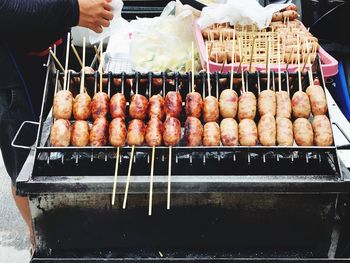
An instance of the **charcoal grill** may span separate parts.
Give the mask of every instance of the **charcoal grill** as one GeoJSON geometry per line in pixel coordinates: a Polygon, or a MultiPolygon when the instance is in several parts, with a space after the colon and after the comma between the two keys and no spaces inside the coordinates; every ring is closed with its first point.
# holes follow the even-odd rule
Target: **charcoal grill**
{"type": "MultiPolygon", "coordinates": [[[[127,209],[121,209],[131,148],[127,146],[120,149],[120,154],[116,206],[111,206],[111,197],[116,154],[116,148],[111,146],[99,147],[51,147],[48,142],[49,129],[52,122],[51,111],[53,96],[50,91],[57,90],[62,73],[55,70],[50,57],[47,64],[47,74],[40,120],[36,140],[17,182],[17,193],[29,195],[36,240],[36,251],[31,262],[73,262],[126,261],[130,262],[147,261],[230,261],[234,258],[237,262],[272,261],[330,261],[336,257],[340,261],[345,261],[348,254],[348,201],[350,186],[350,173],[338,157],[338,147],[334,145],[329,147],[243,147],[186,147],[181,144],[173,148],[171,197],[171,210],[166,209],[168,159],[168,147],[157,147],[154,176],[153,216],[147,216],[151,147],[135,147],[134,161],[130,185],[127,209]]],[[[109,81],[104,90],[112,95],[121,89],[128,99],[136,91],[149,97],[152,78],[161,78],[163,84],[157,88],[152,87],[152,94],[160,92],[164,94],[170,90],[179,90],[184,100],[189,88],[192,74],[168,73],[113,73],[103,74],[109,81]],[[116,88],[112,84],[114,78],[122,78],[122,86],[116,88]],[[125,86],[127,78],[132,80],[132,89],[125,86]]],[[[266,88],[262,81],[268,74],[245,72],[245,79],[250,91],[258,95],[258,82],[261,90],[266,88]]],[[[224,88],[223,80],[229,81],[230,74],[215,73],[210,75],[214,96],[224,88]]],[[[282,76],[283,88],[289,86],[291,95],[297,90],[297,74],[284,72],[282,76]]],[[[198,92],[205,93],[206,73],[201,73],[195,76],[198,92]]],[[[314,77],[321,79],[321,86],[325,86],[319,62],[314,69],[314,77]]],[[[304,87],[308,85],[306,74],[303,74],[304,87]]],[[[183,125],[186,117],[183,112],[180,118],[183,125]]],[[[97,84],[98,73],[86,77],[94,77],[97,84]]],[[[18,147],[17,141],[21,131],[12,144],[18,147]]],[[[241,74],[234,73],[234,78],[240,78],[241,74]]],[[[278,76],[271,71],[272,79],[278,76]]],[[[94,87],[89,90],[92,96],[94,87]]],[[[239,87],[234,87],[239,94],[239,87]]]]}

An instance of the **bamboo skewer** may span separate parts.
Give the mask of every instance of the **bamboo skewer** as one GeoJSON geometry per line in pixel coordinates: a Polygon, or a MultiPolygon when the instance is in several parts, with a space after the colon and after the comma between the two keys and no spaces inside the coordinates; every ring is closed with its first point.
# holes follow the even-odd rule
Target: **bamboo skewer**
{"type": "Polygon", "coordinates": [[[85,72],[84,68],[85,64],[85,60],[86,44],[86,40],[84,36],[83,41],[83,53],[82,60],[83,66],[81,72],[82,70],[82,73],[80,85],[80,94],[82,94],[84,90],[85,86],[84,84],[85,80],[85,72]]]}
{"type": "Polygon", "coordinates": [[[128,193],[130,181],[132,165],[133,161],[134,151],[135,147],[136,146],[132,145],[130,158],[129,163],[127,178],[125,190],[123,204],[123,209],[127,208],[126,207],[128,193]]]}
{"type": "Polygon", "coordinates": [[[267,88],[265,89],[269,90],[270,88],[270,58],[271,44],[271,40],[269,37],[268,42],[268,48],[267,69],[266,73],[268,74],[267,77],[267,88]]]}
{"type": "Polygon", "coordinates": [[[49,51],[51,55],[55,61],[56,63],[59,67],[62,72],[66,71],[65,70],[61,63],[60,62],[57,57],[54,53],[50,47],[49,51]]]}
{"type": "Polygon", "coordinates": [[[298,77],[299,91],[302,91],[301,73],[300,64],[300,44],[299,33],[297,36],[297,52],[298,68],[298,77]]]}
{"type": "Polygon", "coordinates": [[[172,162],[172,146],[169,146],[169,152],[168,169],[168,183],[167,200],[167,209],[170,210],[170,201],[171,185],[171,176],[172,164],[171,166],[172,162]]]}
{"type": "Polygon", "coordinates": [[[99,73],[100,77],[100,86],[99,84],[100,88],[100,92],[102,92],[103,88],[103,74],[102,63],[103,57],[102,52],[103,54],[103,49],[102,40],[101,42],[100,57],[99,73]]]}
{"type": "Polygon", "coordinates": [[[94,47],[94,48],[97,59],[100,64],[101,64],[101,60],[98,49],[95,44],[94,47]]]}
{"type": "Polygon", "coordinates": [[[114,179],[113,188],[112,201],[112,205],[116,204],[115,203],[115,199],[117,184],[117,177],[119,165],[120,148],[121,147],[117,147],[116,162],[115,172],[114,179]]]}
{"type": "MultiPolygon", "coordinates": [[[[194,85],[194,44],[192,40],[192,64],[191,62],[192,66],[192,75],[191,73],[192,80],[191,84],[192,88],[192,92],[196,91],[195,90],[194,85]]],[[[208,66],[209,64],[209,56],[207,56],[208,60],[208,66]]]]}
{"type": "Polygon", "coordinates": [[[234,29],[233,34],[232,46],[231,63],[231,77],[230,88],[232,91],[233,87],[233,74],[235,59],[235,32],[236,32],[234,29]]]}
{"type": "Polygon", "coordinates": [[[278,89],[280,93],[281,90],[281,68],[280,53],[280,40],[279,42],[280,36],[278,32],[278,36],[277,39],[278,37],[277,49],[278,65],[278,89]]]}
{"type": "Polygon", "coordinates": [[[151,164],[150,181],[150,187],[149,202],[149,206],[148,215],[151,216],[152,214],[152,209],[153,193],[153,183],[154,167],[155,151],[155,147],[153,144],[152,149],[152,153],[151,164]]]}
{"type": "Polygon", "coordinates": [[[251,69],[253,60],[254,48],[255,44],[255,40],[256,36],[254,35],[252,39],[252,44],[251,49],[250,53],[251,51],[250,57],[250,61],[248,70],[250,73],[251,69]]]}
{"type": "Polygon", "coordinates": [[[210,80],[210,73],[209,64],[209,60],[208,45],[206,41],[206,47],[207,63],[207,76],[208,92],[209,96],[211,96],[210,80]]]}
{"type": "Polygon", "coordinates": [[[309,65],[308,73],[309,77],[309,84],[312,85],[313,85],[313,81],[312,68],[311,60],[309,54],[310,54],[309,50],[310,51],[309,43],[307,39],[306,40],[306,44],[308,55],[307,62],[309,65]]]}
{"type": "Polygon", "coordinates": [[[71,46],[74,53],[81,67],[83,67],[83,63],[75,47],[73,43],[72,42],[71,46]]]}
{"type": "Polygon", "coordinates": [[[292,51],[289,56],[286,67],[286,71],[288,71],[289,64],[291,63],[292,54],[294,53],[294,48],[293,46],[292,51]]]}
{"type": "Polygon", "coordinates": [[[67,84],[67,80],[68,64],[69,60],[70,40],[70,33],[69,31],[67,35],[67,39],[66,56],[65,64],[64,75],[64,85],[63,90],[66,90],[67,84]]]}

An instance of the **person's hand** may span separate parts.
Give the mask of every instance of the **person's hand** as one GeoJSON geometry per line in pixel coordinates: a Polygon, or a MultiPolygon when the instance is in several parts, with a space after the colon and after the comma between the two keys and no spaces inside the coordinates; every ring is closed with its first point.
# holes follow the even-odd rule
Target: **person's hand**
{"type": "Polygon", "coordinates": [[[85,27],[91,29],[97,33],[101,33],[103,31],[102,27],[109,27],[110,21],[113,17],[111,4],[109,3],[113,0],[78,0],[79,4],[80,13],[79,20],[79,26],[85,27]]]}

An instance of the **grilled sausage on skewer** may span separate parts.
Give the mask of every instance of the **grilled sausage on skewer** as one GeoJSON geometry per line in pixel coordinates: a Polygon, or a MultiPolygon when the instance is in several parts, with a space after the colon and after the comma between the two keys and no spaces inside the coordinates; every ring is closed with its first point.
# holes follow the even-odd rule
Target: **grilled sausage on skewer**
{"type": "Polygon", "coordinates": [[[203,136],[203,145],[206,146],[219,146],[220,144],[220,129],[219,125],[215,122],[208,122],[204,125],[203,136]]]}
{"type": "Polygon", "coordinates": [[[71,133],[71,144],[74,146],[83,147],[88,145],[89,143],[89,125],[87,121],[82,120],[78,120],[73,123],[71,133]]]}
{"type": "Polygon", "coordinates": [[[127,141],[129,145],[134,145],[138,146],[143,145],[146,129],[144,122],[138,119],[134,119],[129,123],[127,137],[127,141]]]}
{"type": "Polygon", "coordinates": [[[182,108],[182,100],[181,96],[179,92],[171,91],[169,92],[168,92],[165,98],[165,110],[166,116],[175,117],[175,118],[179,118],[182,108]]]}
{"type": "Polygon", "coordinates": [[[282,118],[278,117],[276,120],[277,143],[280,146],[292,146],[293,144],[293,125],[290,119],[286,118],[282,118]]]}
{"type": "Polygon", "coordinates": [[[276,117],[285,118],[291,118],[291,109],[292,111],[291,105],[291,101],[288,92],[284,91],[278,91],[280,92],[276,92],[276,117]]]}
{"type": "Polygon", "coordinates": [[[317,85],[311,85],[306,89],[306,93],[309,97],[310,102],[311,106],[311,110],[314,116],[317,115],[325,115],[327,112],[327,106],[326,97],[324,91],[321,86],[317,85]]]}
{"type": "Polygon", "coordinates": [[[126,139],[127,135],[127,131],[124,118],[116,118],[112,120],[109,126],[109,140],[110,144],[116,147],[119,147],[124,146],[126,139]]]}
{"type": "Polygon", "coordinates": [[[117,93],[113,95],[110,101],[110,113],[112,118],[121,118],[125,119],[126,113],[126,101],[125,96],[121,93],[117,93]]]}
{"type": "Polygon", "coordinates": [[[272,146],[276,145],[276,124],[274,116],[271,114],[266,114],[262,116],[261,117],[258,124],[258,128],[259,142],[264,146],[272,146]]]}
{"type": "Polygon", "coordinates": [[[162,121],[164,118],[165,113],[164,110],[164,105],[165,103],[163,98],[158,93],[157,95],[153,95],[149,100],[149,104],[148,115],[150,120],[153,117],[155,117],[162,121]]]}
{"type": "Polygon", "coordinates": [[[53,114],[54,118],[59,119],[70,119],[72,114],[73,101],[73,97],[71,92],[67,90],[62,90],[58,92],[57,93],[54,98],[53,109],[53,114]]]}
{"type": "Polygon", "coordinates": [[[258,136],[257,128],[255,123],[253,120],[249,119],[244,119],[242,120],[241,120],[238,127],[239,141],[241,145],[246,146],[255,146],[257,142],[258,136]]]}
{"type": "Polygon", "coordinates": [[[305,92],[301,91],[298,91],[293,95],[292,100],[292,108],[293,116],[296,118],[306,118],[308,119],[310,115],[311,109],[309,98],[307,94],[305,92]]]}
{"type": "Polygon", "coordinates": [[[95,120],[92,127],[90,131],[90,139],[89,139],[91,147],[92,146],[105,146],[107,143],[108,123],[107,119],[103,117],[102,117],[95,119],[95,120]]]}
{"type": "Polygon", "coordinates": [[[328,118],[324,115],[317,115],[316,117],[315,115],[312,124],[313,129],[314,133],[314,141],[315,145],[320,146],[328,146],[332,145],[333,141],[332,131],[330,122],[328,118]]]}
{"type": "Polygon", "coordinates": [[[293,131],[296,144],[300,146],[312,146],[313,144],[313,130],[311,125],[307,118],[299,118],[294,121],[293,127],[293,131]]]}
{"type": "Polygon", "coordinates": [[[146,129],[145,140],[147,145],[150,146],[157,146],[161,145],[162,141],[163,125],[161,121],[161,120],[154,116],[148,121],[148,123],[146,129]]]}
{"type": "Polygon", "coordinates": [[[198,119],[194,117],[187,117],[185,124],[184,139],[185,145],[190,146],[197,146],[201,145],[202,141],[203,131],[203,127],[199,119],[198,119]]]}
{"type": "Polygon", "coordinates": [[[213,96],[208,96],[204,99],[203,106],[203,118],[204,122],[217,122],[219,118],[219,107],[217,98],[213,96]]]}
{"type": "Polygon", "coordinates": [[[233,90],[229,89],[226,89],[221,92],[219,100],[220,114],[222,117],[223,118],[235,118],[237,112],[238,102],[238,97],[237,93],[233,90]]]}
{"type": "Polygon", "coordinates": [[[255,95],[251,92],[245,92],[239,97],[238,110],[238,116],[239,120],[248,119],[254,119],[256,115],[256,104],[257,104],[255,95]]]}
{"type": "Polygon", "coordinates": [[[201,95],[197,92],[191,92],[187,94],[186,99],[186,107],[185,105],[186,111],[186,115],[189,116],[200,118],[202,111],[203,105],[203,101],[201,95]]]}
{"type": "Polygon", "coordinates": [[[231,118],[226,118],[222,120],[220,124],[220,132],[222,144],[225,146],[234,146],[238,145],[238,125],[235,119],[231,118]]]}
{"type": "Polygon", "coordinates": [[[90,96],[86,93],[81,93],[76,96],[73,103],[73,114],[75,119],[78,120],[85,120],[89,118],[91,114],[91,100],[90,96]]]}
{"type": "Polygon", "coordinates": [[[50,138],[50,142],[52,146],[57,147],[65,147],[69,146],[70,142],[71,134],[70,127],[70,123],[68,120],[62,119],[57,119],[53,124],[51,128],[50,138]]]}
{"type": "Polygon", "coordinates": [[[109,97],[107,93],[103,92],[97,92],[94,96],[92,100],[91,109],[92,107],[92,113],[93,119],[96,119],[102,117],[102,118],[106,118],[109,110],[109,97]]]}
{"type": "Polygon", "coordinates": [[[178,144],[179,144],[181,137],[181,125],[180,121],[176,118],[172,117],[168,117],[165,121],[163,126],[164,126],[163,132],[163,136],[164,144],[167,146],[174,146],[178,144]]]}
{"type": "Polygon", "coordinates": [[[146,118],[148,109],[148,101],[146,97],[142,95],[138,94],[136,94],[132,96],[131,99],[129,110],[130,117],[134,119],[144,120],[146,118]]]}
{"type": "Polygon", "coordinates": [[[262,116],[266,114],[270,114],[274,116],[276,115],[276,94],[274,91],[270,90],[264,90],[259,94],[258,101],[258,109],[260,116],[262,116]]]}

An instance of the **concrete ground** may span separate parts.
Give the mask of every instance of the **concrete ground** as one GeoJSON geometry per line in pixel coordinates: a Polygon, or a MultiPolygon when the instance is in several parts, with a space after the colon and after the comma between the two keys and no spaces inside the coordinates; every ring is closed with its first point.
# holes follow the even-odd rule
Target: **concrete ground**
{"type": "Polygon", "coordinates": [[[0,263],[24,263],[29,262],[30,258],[30,252],[29,254],[30,245],[27,228],[24,222],[17,209],[12,197],[11,190],[11,183],[10,178],[7,174],[3,162],[2,157],[0,151],[0,263]]]}

